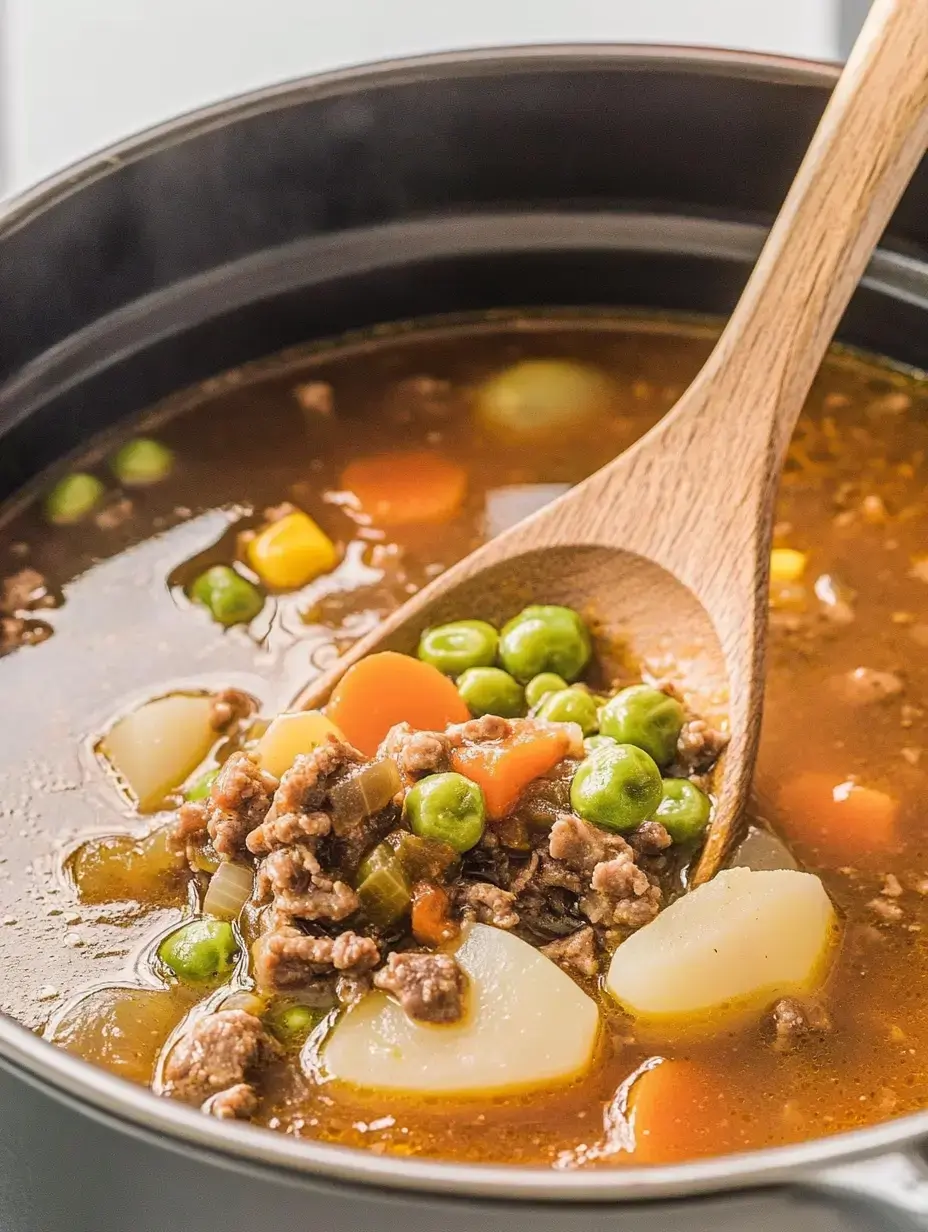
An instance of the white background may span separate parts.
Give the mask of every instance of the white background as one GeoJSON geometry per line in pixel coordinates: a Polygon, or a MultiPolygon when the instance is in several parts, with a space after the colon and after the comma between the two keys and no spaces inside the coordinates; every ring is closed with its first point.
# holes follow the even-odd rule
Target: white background
{"type": "Polygon", "coordinates": [[[563,41],[658,41],[744,47],[816,58],[837,57],[837,0],[156,0],[5,0],[6,22],[1,41],[4,62],[0,67],[0,116],[4,129],[6,192],[16,190],[91,151],[178,112],[264,84],[317,70],[397,55],[493,44],[563,41]]]}

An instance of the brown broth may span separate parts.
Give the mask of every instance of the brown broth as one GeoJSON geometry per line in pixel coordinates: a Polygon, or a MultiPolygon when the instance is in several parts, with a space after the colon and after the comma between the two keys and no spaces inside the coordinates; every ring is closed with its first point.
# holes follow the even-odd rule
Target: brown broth
{"type": "MultiPolygon", "coordinates": [[[[65,595],[62,608],[39,615],[55,629],[48,642],[0,658],[0,691],[7,716],[0,762],[0,816],[6,829],[0,871],[0,1008],[92,1060],[143,1083],[150,1079],[160,1046],[191,1008],[189,992],[155,990],[152,1015],[115,1011],[110,985],[159,986],[145,961],[155,941],[181,917],[178,901],[92,905],[78,901],[62,860],[87,833],[147,832],[153,820],[133,818],[101,772],[87,742],[116,712],[171,685],[239,685],[260,697],[268,714],[282,707],[305,678],[427,579],[481,541],[484,492],[507,484],[575,482],[626,447],[670,407],[710,349],[715,329],[698,324],[612,319],[590,315],[387,331],[380,337],[256,365],[157,408],[149,424],[177,452],[178,467],[168,482],[132,495],[132,510],[116,528],[48,529],[35,505],[20,510],[0,528],[0,578],[28,562],[65,595]],[[225,633],[164,580],[185,578],[187,561],[204,559],[234,521],[290,498],[306,508],[348,551],[338,572],[278,601],[254,640],[239,628],[225,633]],[[522,357],[551,355],[590,361],[610,371],[621,387],[619,408],[582,437],[506,447],[472,427],[467,394],[485,376],[522,357]],[[337,497],[339,472],[348,460],[399,445],[434,445],[467,464],[471,483],[465,508],[450,524],[381,534],[352,520],[337,497]],[[330,381],[336,393],[332,418],[302,411],[293,390],[307,380],[330,381]],[[82,1015],[80,999],[91,991],[102,1016],[82,1015]],[[449,384],[417,391],[409,382],[423,375],[449,384]]],[[[304,1077],[296,1065],[276,1067],[258,1119],[284,1132],[402,1154],[574,1167],[623,1164],[620,1090],[649,1057],[692,1058],[710,1067],[714,1092],[703,1111],[713,1152],[762,1147],[855,1127],[928,1107],[928,1024],[922,1008],[928,998],[928,846],[926,718],[921,701],[928,696],[927,581],[911,572],[926,543],[927,383],[864,358],[832,353],[811,393],[780,494],[778,542],[809,552],[805,604],[773,616],[767,708],[753,813],[789,835],[804,867],[820,874],[844,918],[843,941],[825,992],[835,1032],[783,1055],[756,1021],[701,1041],[637,1039],[627,1019],[604,1001],[605,1040],[593,1071],[566,1088],[524,1096],[432,1101],[346,1092],[304,1077]],[[900,804],[898,844],[851,867],[800,841],[778,803],[783,784],[812,769],[888,791],[900,804]],[[853,708],[839,699],[832,680],[859,665],[902,674],[906,691],[884,703],[853,708]],[[826,620],[811,583],[825,573],[856,593],[850,624],[826,620]],[[887,922],[871,906],[888,872],[898,876],[900,918],[887,922]]]]}

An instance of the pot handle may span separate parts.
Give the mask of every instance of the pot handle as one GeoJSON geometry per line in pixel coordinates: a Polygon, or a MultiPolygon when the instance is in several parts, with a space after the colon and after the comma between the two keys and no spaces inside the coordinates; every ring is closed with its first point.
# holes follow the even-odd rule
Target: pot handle
{"type": "Polygon", "coordinates": [[[809,1196],[819,1196],[840,1207],[848,1217],[848,1227],[865,1232],[928,1232],[928,1162],[913,1148],[819,1170],[797,1184],[809,1196]]]}

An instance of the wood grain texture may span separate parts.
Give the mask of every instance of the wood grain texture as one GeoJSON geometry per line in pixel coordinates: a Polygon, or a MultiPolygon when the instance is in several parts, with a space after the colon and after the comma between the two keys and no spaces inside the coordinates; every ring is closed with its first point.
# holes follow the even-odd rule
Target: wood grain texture
{"type": "Polygon", "coordinates": [[[488,543],[423,589],[304,691],[297,704],[319,706],[348,666],[375,649],[413,650],[422,629],[444,619],[477,615],[501,621],[527,602],[563,602],[584,611],[610,637],[625,638],[636,655],[648,658],[670,651],[686,670],[686,684],[698,698],[725,698],[733,738],[717,772],[718,803],[693,884],[713,876],[737,837],[752,774],[761,722],[771,528],[780,471],[804,399],[858,280],[928,142],[928,0],[877,0],[837,86],[739,303],[706,365],[671,412],[627,452],[539,513],[488,543]]]}

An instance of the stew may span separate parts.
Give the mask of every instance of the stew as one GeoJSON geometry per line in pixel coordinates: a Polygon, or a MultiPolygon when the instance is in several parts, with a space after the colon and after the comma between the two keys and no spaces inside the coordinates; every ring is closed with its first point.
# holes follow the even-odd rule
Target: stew
{"type": "Polygon", "coordinates": [[[825,363],[794,439],[783,481],[771,566],[771,631],[767,709],[748,837],[714,881],[692,890],[690,874],[713,808],[714,773],[727,741],[725,699],[695,693],[671,628],[661,661],[636,662],[598,633],[597,617],[530,595],[500,623],[473,609],[423,633],[417,647],[370,656],[349,671],[322,712],[288,708],[299,687],[433,575],[623,450],[671,406],[711,347],[716,327],[704,323],[555,313],[402,327],[274,358],[175,397],[24,495],[0,523],[0,688],[8,714],[0,760],[5,838],[0,865],[0,1007],[62,1047],[207,1114],[375,1151],[568,1168],[665,1163],[833,1133],[928,1107],[924,1002],[928,989],[928,823],[924,815],[928,624],[924,619],[928,381],[875,360],[834,350],[825,363]]]}

